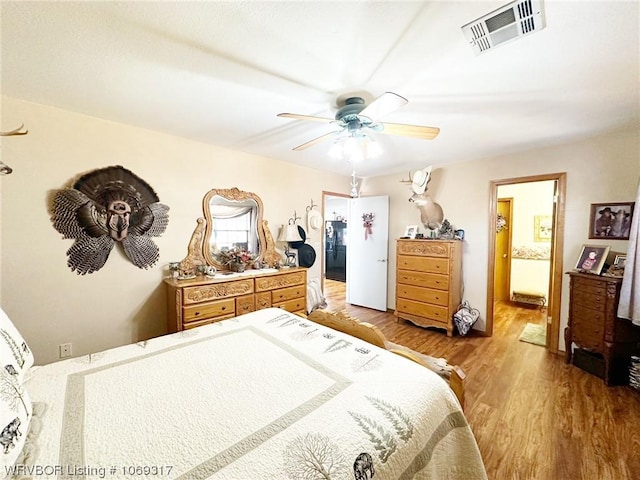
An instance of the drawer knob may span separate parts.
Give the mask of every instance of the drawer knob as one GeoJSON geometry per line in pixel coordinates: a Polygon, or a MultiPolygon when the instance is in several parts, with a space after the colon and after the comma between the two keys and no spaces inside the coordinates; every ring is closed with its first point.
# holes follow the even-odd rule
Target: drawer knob
{"type": "Polygon", "coordinates": [[[226,306],[224,306],[220,309],[224,311],[225,309],[226,311],[226,306]]]}
{"type": "Polygon", "coordinates": [[[197,310],[194,314],[194,316],[199,316],[200,314],[199,310],[198,312],[197,310]]]}

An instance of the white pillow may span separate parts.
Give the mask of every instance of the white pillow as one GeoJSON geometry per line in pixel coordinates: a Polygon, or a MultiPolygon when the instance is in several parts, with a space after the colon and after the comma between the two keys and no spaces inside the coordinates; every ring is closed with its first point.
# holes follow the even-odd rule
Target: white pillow
{"type": "Polygon", "coordinates": [[[32,405],[28,395],[22,384],[18,380],[17,376],[10,373],[4,369],[0,369],[0,478],[11,478],[11,468],[21,453],[26,440],[32,415],[32,405]]]}
{"type": "Polygon", "coordinates": [[[34,363],[34,358],[32,353],[26,342],[4,311],[0,308],[0,368],[17,377],[20,384],[24,379],[26,372],[34,363]]]}
{"type": "Polygon", "coordinates": [[[317,309],[322,308],[326,308],[327,306],[326,300],[322,293],[319,279],[313,279],[308,282],[307,287],[307,314],[308,314],[317,309]]]}

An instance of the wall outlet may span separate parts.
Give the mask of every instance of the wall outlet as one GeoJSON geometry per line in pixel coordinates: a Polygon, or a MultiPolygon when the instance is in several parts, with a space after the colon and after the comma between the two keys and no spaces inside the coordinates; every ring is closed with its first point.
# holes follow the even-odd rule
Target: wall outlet
{"type": "Polygon", "coordinates": [[[72,344],[70,343],[66,343],[64,344],[60,344],[59,347],[59,358],[64,358],[71,357],[72,355],[72,344]]]}

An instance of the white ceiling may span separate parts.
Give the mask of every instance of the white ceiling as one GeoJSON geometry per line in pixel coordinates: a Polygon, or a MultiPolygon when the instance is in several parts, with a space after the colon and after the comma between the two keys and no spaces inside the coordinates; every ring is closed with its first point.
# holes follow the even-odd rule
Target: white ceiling
{"type": "Polygon", "coordinates": [[[404,172],[425,166],[476,159],[565,142],[618,129],[638,128],[640,121],[640,9],[638,1],[545,1],[546,29],[476,56],[464,39],[461,26],[507,3],[474,1],[384,2],[358,1],[110,2],[1,2],[1,92],[6,95],[316,168],[351,174],[351,165],[327,158],[330,140],[297,153],[292,148],[335,128],[328,124],[277,118],[276,113],[285,112],[334,117],[337,98],[360,92],[368,102],[388,90],[408,98],[409,104],[385,117],[384,121],[441,127],[440,135],[433,141],[386,135],[376,135],[385,152],[382,158],[355,166],[359,177],[404,172]]]}

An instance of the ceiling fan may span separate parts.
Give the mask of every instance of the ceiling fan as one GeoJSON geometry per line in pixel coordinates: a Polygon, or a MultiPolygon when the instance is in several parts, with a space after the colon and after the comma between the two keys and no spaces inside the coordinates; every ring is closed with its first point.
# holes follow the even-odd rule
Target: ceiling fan
{"type": "Polygon", "coordinates": [[[342,107],[338,109],[334,119],[330,118],[290,113],[281,113],[276,116],[281,117],[328,123],[336,123],[340,129],[320,136],[294,148],[294,151],[303,150],[346,131],[348,135],[355,136],[364,134],[363,130],[371,130],[378,133],[424,139],[434,139],[438,134],[440,129],[436,127],[380,122],[379,119],[388,114],[407,104],[408,100],[392,92],[385,92],[368,105],[365,105],[364,99],[356,96],[347,98],[342,107]]]}

